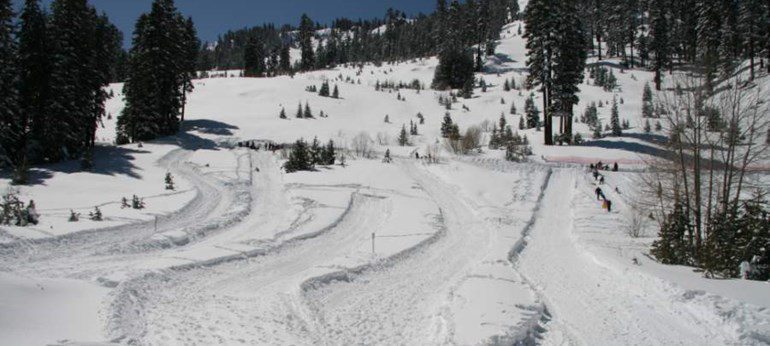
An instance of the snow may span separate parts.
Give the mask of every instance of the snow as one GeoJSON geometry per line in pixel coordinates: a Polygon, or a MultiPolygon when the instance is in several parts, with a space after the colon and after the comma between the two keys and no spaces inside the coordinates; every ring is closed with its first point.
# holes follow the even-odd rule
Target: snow
{"type": "MultiPolygon", "coordinates": [[[[23,200],[35,199],[42,223],[28,228],[0,226],[0,344],[102,343],[151,344],[767,344],[770,337],[770,290],[766,282],[706,279],[690,268],[660,265],[647,256],[656,231],[650,224],[639,239],[625,233],[641,173],[660,150],[641,130],[641,93],[652,74],[639,70],[615,71],[621,88],[611,93],[584,83],[576,113],[590,103],[623,98],[620,113],[633,124],[626,137],[596,140],[574,147],[545,147],[540,131],[524,130],[535,151],[529,163],[517,164],[503,161],[504,152],[486,150],[462,158],[446,152],[440,142],[440,123],[446,110],[437,100],[447,92],[401,90],[402,102],[395,91],[375,91],[376,81],[431,83],[437,60],[431,57],[402,63],[348,67],[266,79],[238,78],[240,71],[220,71],[229,76],[196,80],[182,134],[139,145],[113,146],[116,117],[122,108],[121,84],[112,85],[107,110],[112,115],[99,130],[95,170],[81,173],[77,161],[34,168],[32,185],[19,188],[23,200]],[[329,140],[348,150],[361,131],[373,139],[374,159],[359,158],[346,150],[346,166],[318,167],[317,171],[287,174],[280,169],[286,154],[236,148],[239,140],[264,140],[288,144],[299,138],[329,140]],[[615,202],[612,214],[602,210],[593,197],[594,183],[584,166],[600,160],[621,165],[621,172],[607,172],[607,196],[615,202]],[[395,140],[402,125],[417,120],[418,111],[427,119],[409,146],[398,147],[395,140]],[[323,98],[304,90],[327,79],[340,87],[341,99],[323,98]],[[67,222],[70,209],[85,215],[99,205],[107,220],[67,222]],[[134,194],[145,198],[145,210],[120,209],[119,200],[134,194]],[[296,106],[308,102],[316,117],[322,109],[329,118],[295,119],[296,106]],[[414,159],[414,153],[424,154],[439,147],[438,164],[414,159]],[[176,190],[165,190],[165,173],[173,174],[176,190]],[[386,165],[379,158],[389,148],[395,162],[386,165]],[[290,119],[277,118],[282,107],[290,119]]],[[[518,21],[505,27],[497,56],[489,59],[483,76],[490,90],[455,104],[449,114],[462,129],[498,120],[502,112],[513,127],[517,126],[528,91],[502,91],[505,78],[522,86],[526,77],[524,40],[517,34],[518,21]],[[515,101],[519,114],[509,115],[510,103],[515,101]]],[[[598,109],[603,123],[608,123],[610,107],[598,109]]],[[[586,124],[575,124],[585,139],[591,137],[586,124]]],[[[3,176],[0,188],[10,187],[3,176]]]]}
{"type": "Polygon", "coordinates": [[[40,345],[69,340],[90,341],[98,341],[102,323],[100,316],[96,313],[108,293],[108,289],[77,280],[61,279],[56,280],[23,278],[12,274],[0,272],[0,308],[3,312],[0,316],[0,333],[4,345],[40,345]]]}

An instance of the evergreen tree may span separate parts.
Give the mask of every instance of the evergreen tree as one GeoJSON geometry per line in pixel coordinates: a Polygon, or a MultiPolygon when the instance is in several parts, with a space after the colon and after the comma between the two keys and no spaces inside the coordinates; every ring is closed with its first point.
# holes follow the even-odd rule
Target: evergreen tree
{"type": "Polygon", "coordinates": [[[525,130],[526,128],[526,124],[524,118],[525,117],[520,117],[519,120],[519,129],[521,130],[525,130]]]}
{"type": "Polygon", "coordinates": [[[18,93],[16,87],[18,73],[16,63],[16,44],[14,38],[13,10],[10,0],[1,0],[0,5],[0,93],[3,102],[0,102],[0,167],[12,165],[18,150],[15,146],[25,129],[19,127],[18,93]]]}
{"type": "Polygon", "coordinates": [[[266,66],[265,62],[266,56],[264,47],[262,43],[257,41],[256,37],[251,37],[248,42],[244,50],[244,77],[263,77],[266,71],[266,66]]]}
{"type": "Polygon", "coordinates": [[[449,113],[447,112],[444,117],[443,121],[441,125],[441,133],[442,137],[447,138],[449,137],[452,132],[453,126],[454,126],[453,122],[449,113]]]}
{"type": "Polygon", "coordinates": [[[658,239],[652,244],[651,254],[663,264],[674,264],[679,265],[691,263],[689,244],[686,238],[687,230],[691,227],[685,213],[684,208],[681,203],[677,200],[672,211],[667,217],[660,230],[658,239]]]}
{"type": "Polygon", "coordinates": [[[17,147],[19,149],[17,165],[17,183],[24,183],[26,175],[27,162],[43,162],[43,145],[46,141],[46,127],[53,123],[47,117],[47,111],[51,70],[50,57],[51,52],[47,40],[46,16],[40,8],[38,0],[26,0],[20,17],[21,21],[18,41],[19,45],[18,57],[20,82],[19,86],[20,130],[17,147]]]}
{"type": "Polygon", "coordinates": [[[283,73],[287,73],[291,71],[291,64],[290,47],[287,45],[282,45],[280,49],[279,58],[279,70],[283,73]]]}
{"type": "Polygon", "coordinates": [[[191,88],[190,79],[192,75],[189,59],[184,57],[191,55],[192,46],[198,46],[192,28],[192,22],[183,18],[175,6],[173,0],[155,0],[149,13],[141,15],[137,22],[129,62],[129,75],[124,88],[126,106],[118,119],[118,142],[122,143],[151,140],[158,137],[177,133],[180,127],[180,118],[185,101],[185,95],[191,88]]]}
{"type": "Polygon", "coordinates": [[[447,16],[446,21],[453,24],[444,26],[443,41],[440,45],[439,58],[439,64],[436,69],[432,85],[434,89],[440,90],[453,89],[463,89],[463,95],[468,98],[472,92],[474,73],[474,62],[473,55],[465,45],[465,39],[468,35],[463,29],[463,25],[456,25],[469,17],[464,17],[460,3],[454,0],[450,6],[447,16]]]}
{"type": "Polygon", "coordinates": [[[298,109],[296,113],[295,117],[301,119],[303,118],[303,110],[301,102],[300,102],[298,106],[298,109]]]}
{"type": "Polygon", "coordinates": [[[558,44],[556,36],[558,19],[560,15],[558,1],[552,0],[534,0],[529,2],[526,8],[524,18],[526,30],[524,37],[527,41],[526,45],[527,51],[527,66],[529,70],[527,81],[529,88],[539,86],[543,96],[544,122],[545,130],[544,135],[545,145],[553,145],[553,132],[551,111],[553,88],[553,64],[554,58],[558,51],[558,44]]]}
{"type": "Polygon", "coordinates": [[[309,102],[306,102],[303,114],[303,117],[307,119],[310,119],[314,118],[310,106],[309,107],[309,102]]]}
{"type": "Polygon", "coordinates": [[[307,144],[303,139],[301,139],[296,141],[289,155],[288,161],[284,164],[284,168],[287,173],[291,173],[299,171],[309,171],[313,169],[313,164],[307,144]]]}
{"type": "Polygon", "coordinates": [[[622,136],[622,129],[621,124],[619,118],[619,113],[618,109],[617,98],[613,98],[613,101],[611,113],[611,128],[613,136],[622,136]]]}
{"type": "Polygon", "coordinates": [[[281,119],[287,119],[287,117],[286,113],[285,108],[282,108],[280,112],[279,117],[281,119]]]}
{"type": "Polygon", "coordinates": [[[339,90],[337,85],[335,85],[332,95],[333,98],[338,99],[340,98],[339,90]]]}
{"type": "Polygon", "coordinates": [[[515,115],[517,112],[516,106],[515,105],[515,101],[512,101],[511,104],[510,113],[511,115],[515,115]]]}
{"type": "Polygon", "coordinates": [[[301,69],[305,71],[311,70],[315,65],[315,55],[312,43],[312,39],[314,35],[314,26],[312,21],[307,14],[303,14],[301,18],[299,30],[299,41],[301,53],[301,69]]]}
{"type": "Polygon", "coordinates": [[[650,11],[650,22],[651,20],[650,34],[651,38],[649,50],[654,53],[653,69],[655,73],[654,80],[656,90],[660,91],[662,87],[662,72],[669,62],[669,52],[670,48],[669,35],[669,22],[667,17],[666,8],[667,0],[651,0],[650,11]]]}
{"type": "Polygon", "coordinates": [[[642,103],[642,118],[652,118],[654,115],[654,110],[652,90],[647,82],[643,90],[642,103]]]}
{"type": "Polygon", "coordinates": [[[402,128],[399,135],[398,142],[400,146],[405,146],[409,144],[409,140],[405,125],[402,125],[402,128]]]}
{"type": "Polygon", "coordinates": [[[323,153],[322,160],[322,164],[327,165],[334,165],[334,164],[336,160],[336,151],[335,146],[333,140],[329,140],[325,149],[323,153]]]}
{"type": "Polygon", "coordinates": [[[540,123],[539,111],[536,106],[532,94],[530,97],[526,99],[525,104],[525,111],[527,126],[530,129],[538,127],[540,123]]]}
{"type": "Polygon", "coordinates": [[[648,134],[651,133],[651,125],[649,119],[645,119],[644,128],[644,133],[648,134]]]}
{"type": "Polygon", "coordinates": [[[578,85],[583,82],[585,63],[587,56],[585,48],[586,42],[582,24],[578,16],[576,0],[563,0],[557,2],[557,9],[560,18],[555,22],[554,34],[557,38],[553,52],[552,72],[553,76],[552,95],[554,112],[560,116],[560,132],[568,138],[572,139],[573,109],[580,99],[576,96],[579,91],[578,85]]]}
{"type": "Polygon", "coordinates": [[[329,97],[330,95],[330,87],[328,81],[323,81],[321,87],[319,91],[319,96],[324,97],[329,97]]]}
{"type": "Polygon", "coordinates": [[[499,128],[501,129],[505,129],[507,126],[507,121],[503,113],[501,113],[500,117],[498,123],[499,121],[499,128]]]}
{"type": "Polygon", "coordinates": [[[742,42],[745,49],[745,55],[749,58],[750,64],[750,80],[753,80],[755,76],[755,60],[762,48],[762,42],[768,38],[768,19],[766,6],[770,6],[770,2],[765,6],[762,2],[765,0],[740,0],[740,16],[738,24],[741,35],[742,42]]]}

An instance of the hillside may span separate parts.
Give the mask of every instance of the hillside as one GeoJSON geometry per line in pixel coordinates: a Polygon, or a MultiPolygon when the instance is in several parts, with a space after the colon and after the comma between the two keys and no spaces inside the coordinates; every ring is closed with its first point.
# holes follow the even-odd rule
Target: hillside
{"type": "MultiPolygon", "coordinates": [[[[116,118],[123,108],[122,84],[111,84],[107,110],[110,116],[97,131],[96,169],[84,173],[72,162],[33,168],[31,186],[18,189],[21,199],[35,200],[41,223],[30,227],[0,226],[0,304],[6,312],[0,318],[0,343],[11,345],[101,343],[134,344],[673,344],[770,344],[770,292],[767,282],[707,279],[690,267],[661,265],[648,254],[658,230],[653,222],[645,223],[638,237],[629,236],[627,226],[636,215],[641,173],[658,158],[666,127],[645,135],[641,101],[644,86],[653,80],[652,72],[620,68],[619,61],[589,59],[589,65],[604,66],[616,75],[618,87],[608,92],[587,76],[581,85],[576,115],[595,102],[602,125],[610,123],[611,102],[617,99],[620,119],[631,124],[622,137],[594,139],[587,123],[574,124],[586,143],[572,146],[545,146],[539,129],[517,130],[529,140],[533,153],[522,163],[505,161],[505,150],[488,149],[491,125],[504,120],[517,129],[531,91],[525,90],[526,52],[518,21],[505,26],[496,54],[478,75],[488,85],[485,92],[477,86],[471,99],[459,98],[448,111],[439,101],[450,94],[428,89],[375,90],[377,85],[417,82],[430,87],[438,61],[434,57],[395,64],[351,66],[271,78],[238,78],[239,71],[226,72],[230,77],[196,79],[180,135],[140,144],[114,145],[116,118]],[[289,145],[299,139],[335,142],[346,163],[288,175],[282,168],[287,152],[255,151],[237,145],[246,141],[269,141],[289,145]],[[463,132],[473,125],[483,129],[483,147],[467,155],[455,155],[442,143],[441,124],[447,112],[463,132]],[[620,172],[604,172],[606,196],[615,203],[609,213],[593,195],[597,184],[586,166],[597,161],[620,164],[620,172]],[[340,90],[339,100],[306,91],[307,86],[319,87],[324,80],[340,90]],[[400,129],[415,122],[419,132],[403,147],[397,143],[400,129]],[[146,209],[121,208],[120,200],[134,195],[145,200],[146,209]],[[370,138],[371,158],[356,154],[361,138],[370,138]],[[308,103],[316,118],[298,120],[294,114],[308,103]],[[86,216],[98,206],[106,220],[93,222],[86,216]],[[173,174],[174,190],[165,189],[165,173],[173,174]],[[395,157],[392,163],[382,162],[386,149],[395,157]],[[504,83],[513,79],[517,88],[505,92],[504,83]],[[69,222],[72,212],[82,214],[79,222],[69,222]],[[283,108],[289,119],[278,118],[283,108]],[[429,153],[438,163],[424,160],[429,153]]],[[[751,182],[767,190],[770,180],[760,171],[751,182]]],[[[766,91],[770,78],[762,74],[755,86],[766,91]]],[[[533,90],[535,105],[542,108],[541,95],[533,90]]],[[[11,181],[3,176],[0,187],[7,190],[11,181]]]]}

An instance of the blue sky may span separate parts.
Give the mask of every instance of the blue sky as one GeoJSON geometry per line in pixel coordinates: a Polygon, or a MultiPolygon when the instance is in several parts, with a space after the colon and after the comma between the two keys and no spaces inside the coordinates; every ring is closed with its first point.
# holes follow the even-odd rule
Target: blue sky
{"type": "MultiPolygon", "coordinates": [[[[389,7],[407,12],[410,15],[433,12],[436,0],[176,0],[177,7],[187,16],[192,16],[202,40],[211,41],[216,39],[217,35],[228,30],[270,22],[280,25],[288,23],[296,25],[302,13],[308,13],[316,22],[327,23],[338,17],[348,17],[354,19],[382,18],[389,7]]],[[[124,34],[128,45],[136,18],[142,13],[148,11],[153,0],[89,0],[98,10],[106,12],[112,22],[117,25],[124,34]]],[[[17,10],[23,4],[23,0],[14,0],[17,10]]],[[[52,0],[43,0],[46,5],[52,0]]]]}

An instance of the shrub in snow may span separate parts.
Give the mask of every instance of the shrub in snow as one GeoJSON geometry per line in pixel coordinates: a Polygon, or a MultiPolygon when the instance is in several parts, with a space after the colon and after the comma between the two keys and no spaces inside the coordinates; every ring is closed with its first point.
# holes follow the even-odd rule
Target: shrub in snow
{"type": "Polygon", "coordinates": [[[80,214],[75,212],[72,210],[71,209],[71,214],[68,220],[70,222],[78,222],[79,220],[80,214]]]}
{"type": "Polygon", "coordinates": [[[89,215],[90,220],[100,222],[98,221],[103,221],[103,216],[101,211],[98,206],[96,206],[94,211],[90,212],[89,215]]]}
{"type": "Polygon", "coordinates": [[[165,189],[168,190],[175,190],[174,184],[173,177],[171,173],[167,173],[165,177],[165,189]]]}
{"type": "Polygon", "coordinates": [[[34,201],[30,201],[27,206],[22,202],[18,196],[18,191],[13,189],[9,189],[0,201],[0,225],[12,225],[24,227],[30,224],[37,224],[39,220],[39,215],[36,210],[34,201]]]}
{"type": "Polygon", "coordinates": [[[391,154],[389,149],[386,149],[386,151],[383,159],[383,163],[391,163],[392,161],[391,154]]]}
{"type": "Polygon", "coordinates": [[[138,210],[143,209],[145,208],[145,204],[143,199],[140,199],[137,195],[133,195],[131,203],[131,207],[138,210]]]}

